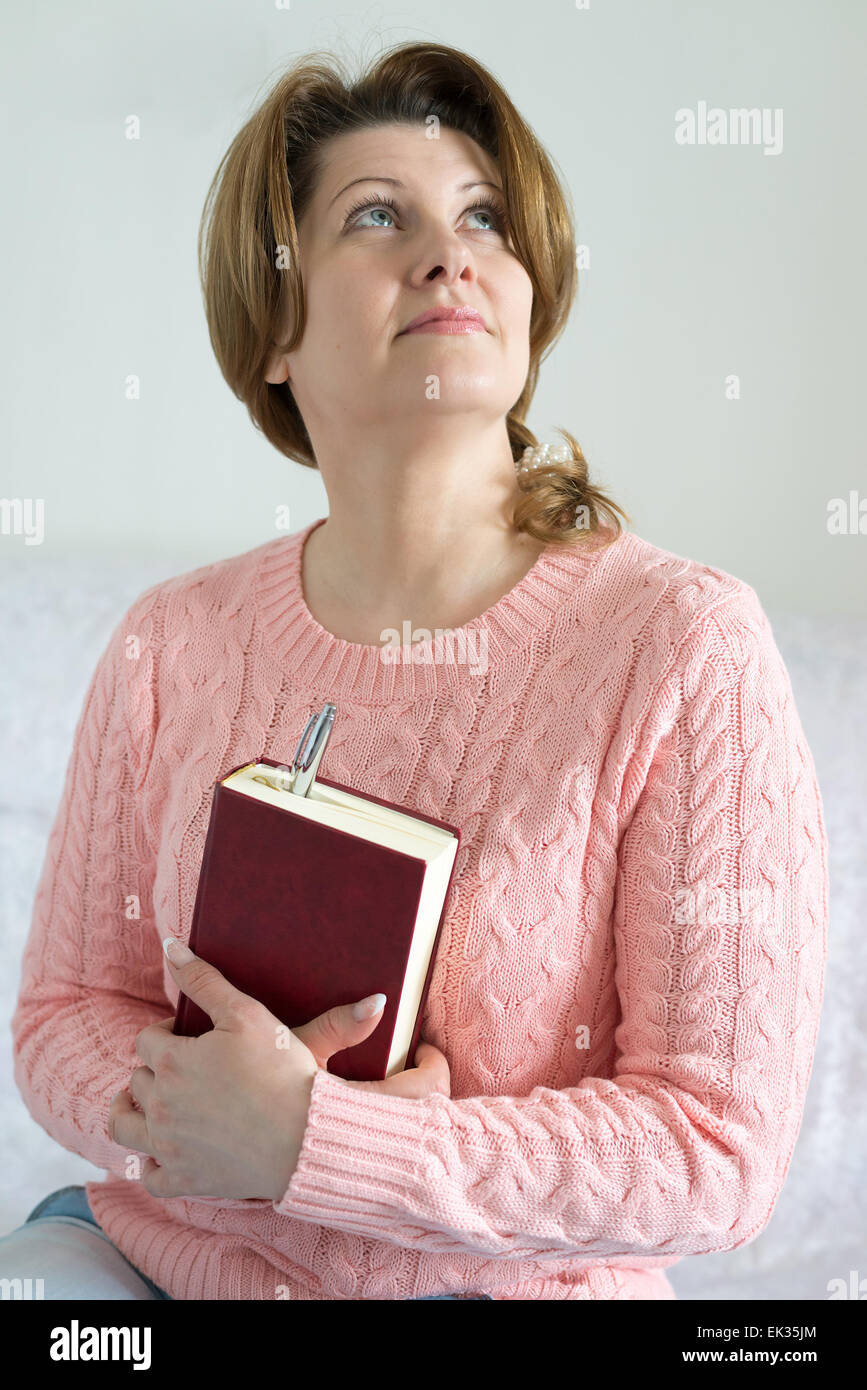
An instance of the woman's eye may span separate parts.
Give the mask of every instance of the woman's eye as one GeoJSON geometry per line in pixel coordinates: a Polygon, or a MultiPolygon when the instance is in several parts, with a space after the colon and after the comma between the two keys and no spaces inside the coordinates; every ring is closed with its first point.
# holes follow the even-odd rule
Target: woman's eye
{"type": "MultiPolygon", "coordinates": [[[[378,214],[384,214],[388,217],[392,217],[392,213],[384,208],[378,207],[376,208],[367,209],[356,221],[355,225],[359,225],[362,216],[374,216],[378,214]]],[[[382,223],[373,225],[383,225],[382,223]]]]}
{"type": "MultiPolygon", "coordinates": [[[[385,202],[379,202],[351,210],[346,216],[345,228],[365,226],[362,219],[366,217],[376,217],[384,214],[387,218],[393,218],[399,212],[395,205],[385,202]]],[[[491,224],[489,227],[481,227],[480,230],[500,231],[503,227],[504,217],[495,207],[484,205],[479,205],[466,211],[465,216],[479,216],[488,218],[491,224]]],[[[390,224],[380,221],[365,224],[369,226],[387,226],[390,224]]]]}
{"type": "Polygon", "coordinates": [[[501,227],[502,220],[491,208],[479,208],[471,210],[469,215],[480,216],[489,218],[492,224],[491,230],[497,230],[501,227]]]}

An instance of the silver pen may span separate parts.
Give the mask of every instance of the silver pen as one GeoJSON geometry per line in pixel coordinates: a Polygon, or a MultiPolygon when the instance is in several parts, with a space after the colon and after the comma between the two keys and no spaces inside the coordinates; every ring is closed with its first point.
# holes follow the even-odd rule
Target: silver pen
{"type": "Polygon", "coordinates": [[[306,796],[313,781],[332,730],[337,710],[334,704],[326,703],[318,715],[311,715],[298,743],[290,770],[290,790],[297,795],[306,796]]]}

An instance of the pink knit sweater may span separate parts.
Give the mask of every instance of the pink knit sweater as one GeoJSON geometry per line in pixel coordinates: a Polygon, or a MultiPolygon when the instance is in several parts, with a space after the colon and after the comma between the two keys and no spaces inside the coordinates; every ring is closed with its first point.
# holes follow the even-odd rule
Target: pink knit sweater
{"type": "Polygon", "coordinates": [[[33,1117],[55,1140],[107,1173],[86,1187],[97,1221],[125,1256],[177,1299],[399,1300],[445,1291],[504,1299],[672,1299],[664,1270],[683,1256],[732,1249],[753,1240],[770,1219],[799,1133],[823,997],[827,920],[827,842],[817,778],[782,661],[754,589],[726,573],[662,550],[630,533],[584,554],[547,549],[519,584],[464,629],[463,658],[385,664],[379,648],[336,640],[309,613],[301,587],[301,547],[315,524],[150,588],[131,605],[110,638],[87,692],[37,894],[13,1025],[15,1080],[33,1117]],[[138,1064],[136,1033],[174,1010],[177,994],[159,944],[167,934],[188,938],[214,780],[261,753],[288,762],[308,716],[329,699],[339,708],[322,775],[461,826],[463,837],[421,1034],[448,1057],[453,1091],[418,1101],[357,1091],[322,1069],[316,1076],[300,1160],[283,1199],[155,1198],[128,1175],[128,1151],[107,1139],[107,1106],[138,1064]]]}

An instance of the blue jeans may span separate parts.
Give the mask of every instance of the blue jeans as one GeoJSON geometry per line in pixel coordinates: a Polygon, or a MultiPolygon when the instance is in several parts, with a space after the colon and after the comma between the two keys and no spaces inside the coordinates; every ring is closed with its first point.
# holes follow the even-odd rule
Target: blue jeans
{"type": "MultiPolygon", "coordinates": [[[[100,1228],[90,1209],[84,1185],[71,1185],[49,1194],[29,1213],[24,1225],[0,1238],[0,1277],[31,1281],[29,1296],[51,1299],[94,1300],[171,1300],[171,1296],[150,1280],[124,1257],[100,1228]]],[[[426,1295],[414,1301],[457,1300],[457,1295],[426,1295]]],[[[481,1294],[477,1298],[490,1300],[491,1295],[481,1294]]]]}
{"type": "Polygon", "coordinates": [[[0,1238],[0,1278],[21,1283],[12,1297],[62,1300],[170,1300],[170,1296],[128,1261],[100,1228],[90,1209],[85,1186],[71,1185],[51,1193],[32,1210],[23,1225],[0,1238]]]}

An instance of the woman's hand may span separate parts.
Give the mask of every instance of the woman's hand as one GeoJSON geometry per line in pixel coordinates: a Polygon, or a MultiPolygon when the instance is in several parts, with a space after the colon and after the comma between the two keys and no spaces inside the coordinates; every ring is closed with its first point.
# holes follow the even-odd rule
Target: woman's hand
{"type": "MultiPolygon", "coordinates": [[[[146,1065],[132,1071],[129,1088],[112,1096],[107,1135],[115,1142],[146,1155],[141,1183],[155,1197],[210,1195],[231,1198],[282,1198],[294,1173],[303,1140],[314,1077],[334,1053],[364,1041],[379,1023],[382,1011],[359,1021],[352,1016],[352,1005],[338,1006],[297,1029],[288,1029],[264,1005],[235,988],[215,967],[190,953],[189,961],[169,964],[179,988],[210,1016],[215,1028],[195,1039],[172,1034],[174,1015],[142,1029],[136,1039],[136,1051],[146,1065]]],[[[451,1094],[448,1061],[434,1045],[420,1041],[414,1060],[418,1065],[383,1081],[340,1081],[343,1085],[419,1099],[433,1092],[451,1094]]]]}

